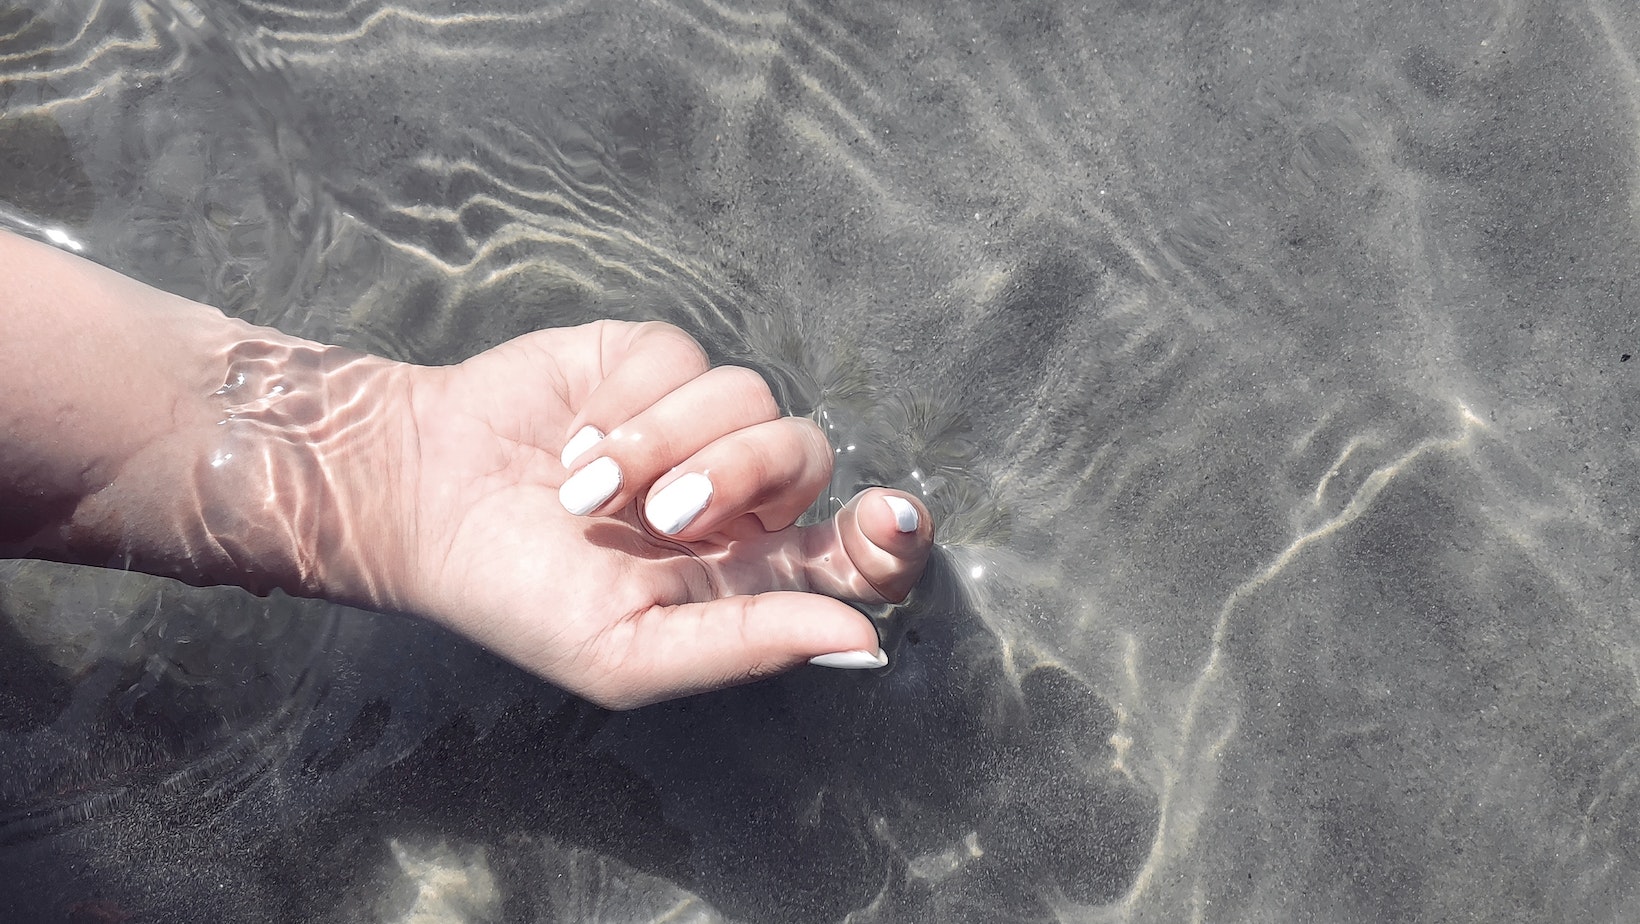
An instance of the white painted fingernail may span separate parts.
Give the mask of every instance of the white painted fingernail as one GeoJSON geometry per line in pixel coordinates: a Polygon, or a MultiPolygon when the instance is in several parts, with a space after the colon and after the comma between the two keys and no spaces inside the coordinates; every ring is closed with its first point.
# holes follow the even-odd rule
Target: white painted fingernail
{"type": "Polygon", "coordinates": [[[821,667],[856,670],[881,668],[886,666],[888,662],[887,655],[880,650],[874,652],[862,650],[854,650],[821,655],[810,659],[809,663],[821,667]]]}
{"type": "Polygon", "coordinates": [[[916,531],[920,523],[919,513],[913,504],[901,497],[889,495],[884,495],[883,499],[892,512],[894,516],[897,529],[903,533],[911,533],[916,531]]]}
{"type": "Polygon", "coordinates": [[[708,505],[713,493],[713,485],[706,475],[699,473],[688,473],[678,478],[647,502],[644,515],[655,529],[665,535],[674,535],[686,527],[708,505]]]}
{"type": "Polygon", "coordinates": [[[588,464],[563,483],[559,490],[560,501],[566,510],[575,515],[586,515],[603,503],[619,489],[622,481],[622,473],[619,466],[611,457],[601,457],[588,464]]]}
{"type": "Polygon", "coordinates": [[[580,429],[564,446],[561,453],[561,463],[567,470],[586,451],[605,437],[604,433],[595,427],[588,425],[580,429]]]}

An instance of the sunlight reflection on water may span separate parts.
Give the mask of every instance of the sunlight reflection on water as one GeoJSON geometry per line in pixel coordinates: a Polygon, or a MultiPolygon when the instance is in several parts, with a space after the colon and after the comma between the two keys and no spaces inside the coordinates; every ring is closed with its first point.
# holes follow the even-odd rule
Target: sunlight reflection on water
{"type": "MultiPolygon", "coordinates": [[[[452,362],[529,329],[606,317],[670,320],[768,379],[786,408],[819,421],[838,451],[823,516],[868,483],[915,491],[935,513],[944,552],[911,604],[882,617],[893,668],[868,677],[806,671],[769,685],[616,716],[592,715],[424,627],[325,609],[11,565],[1,602],[50,695],[11,694],[29,753],[98,755],[6,795],[0,838],[24,864],[102,850],[119,828],[178,845],[186,833],[143,801],[201,758],[196,815],[292,873],[271,886],[226,861],[209,867],[256,908],[479,920],[496,908],[557,920],[1357,920],[1532,919],[1549,908],[1617,921],[1636,908],[1629,829],[1635,700],[1633,387],[1623,377],[1633,348],[1633,16],[1623,9],[1136,6],[762,3],[492,4],[454,14],[402,4],[241,3],[209,8],[86,3],[0,17],[0,150],[13,165],[0,222],[289,332],[422,362],[452,362]],[[65,793],[85,795],[82,826],[27,820],[65,793]],[[103,703],[125,721],[115,746],[90,718],[103,703]]],[[[107,864],[103,884],[206,863],[197,847],[107,864]]],[[[151,907],[222,908],[192,892],[151,907]]]]}

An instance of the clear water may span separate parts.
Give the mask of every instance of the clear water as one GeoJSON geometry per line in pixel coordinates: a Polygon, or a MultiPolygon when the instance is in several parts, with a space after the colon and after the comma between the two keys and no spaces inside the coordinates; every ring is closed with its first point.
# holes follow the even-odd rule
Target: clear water
{"type": "Polygon", "coordinates": [[[682,0],[551,4],[73,3],[0,7],[0,214],[10,227],[67,238],[107,265],[266,324],[419,362],[452,362],[526,330],[602,317],[663,318],[690,329],[720,358],[763,369],[791,410],[823,420],[841,450],[835,496],[875,482],[921,491],[939,518],[943,554],[910,605],[884,624],[896,667],[880,677],[816,672],[618,716],[593,711],[428,626],[316,605],[35,564],[5,564],[0,603],[0,915],[13,920],[498,921],[1628,921],[1640,913],[1633,817],[1640,637],[1635,600],[1637,210],[1640,15],[1617,3],[839,3],[682,0]]]}

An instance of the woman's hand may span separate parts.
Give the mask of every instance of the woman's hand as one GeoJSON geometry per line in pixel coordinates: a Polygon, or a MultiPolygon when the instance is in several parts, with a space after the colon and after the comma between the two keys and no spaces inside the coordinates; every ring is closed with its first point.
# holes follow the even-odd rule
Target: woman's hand
{"type": "Polygon", "coordinates": [[[765,677],[815,658],[835,666],[870,667],[885,664],[871,621],[835,597],[869,603],[902,600],[921,572],[933,544],[928,511],[911,496],[875,488],[859,495],[831,521],[803,528],[792,525],[831,480],[832,449],[812,421],[781,416],[768,388],[756,373],[740,367],[709,368],[704,353],[687,335],[667,324],[600,323],[528,334],[453,367],[411,367],[403,385],[407,424],[402,477],[411,506],[387,518],[411,540],[403,546],[386,536],[380,547],[403,549],[401,563],[376,562],[388,605],[436,619],[556,684],[608,707],[629,707],[765,677]]]}
{"type": "Polygon", "coordinates": [[[767,676],[818,656],[829,666],[879,666],[882,657],[871,621],[834,597],[865,602],[899,601],[918,578],[932,546],[927,509],[903,493],[869,490],[826,523],[798,530],[792,524],[829,482],[832,451],[810,422],[781,417],[762,379],[744,368],[709,368],[698,345],[672,326],[605,322],[526,335],[453,367],[421,367],[359,354],[245,324],[47,246],[0,234],[0,553],[145,571],[200,585],[230,584],[264,594],[272,590],[432,618],[575,693],[607,706],[627,707],[767,676]]]}

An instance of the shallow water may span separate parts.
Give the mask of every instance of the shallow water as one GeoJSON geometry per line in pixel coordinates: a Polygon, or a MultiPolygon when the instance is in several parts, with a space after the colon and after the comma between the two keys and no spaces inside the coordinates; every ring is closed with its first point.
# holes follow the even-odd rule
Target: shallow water
{"type": "Polygon", "coordinates": [[[1635,390],[1640,15],[1617,3],[779,3],[684,1],[549,4],[75,3],[0,8],[0,221],[71,241],[110,266],[269,325],[421,362],[452,362],[527,330],[601,317],[666,318],[771,378],[789,409],[824,421],[840,451],[835,497],[872,482],[920,490],[939,519],[942,555],[911,603],[884,624],[895,667],[867,678],[813,670],[758,686],[612,716],[571,701],[457,640],[403,620],[58,567],[6,564],[0,600],[0,875],[11,920],[566,921],[1623,921],[1640,914],[1635,830],[1637,698],[1635,390]]]}

